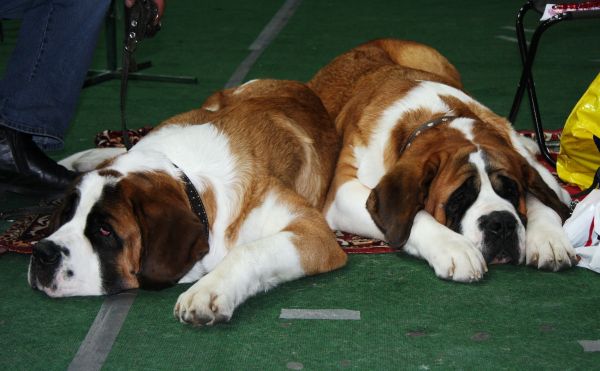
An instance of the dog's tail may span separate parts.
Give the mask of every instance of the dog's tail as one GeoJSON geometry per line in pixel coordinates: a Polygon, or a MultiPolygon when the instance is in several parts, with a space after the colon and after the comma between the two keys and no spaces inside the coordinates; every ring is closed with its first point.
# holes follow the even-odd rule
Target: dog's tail
{"type": "Polygon", "coordinates": [[[450,85],[459,89],[463,88],[460,75],[457,69],[441,54],[433,48],[423,44],[412,41],[386,38],[371,41],[371,42],[362,45],[366,47],[373,46],[378,47],[387,53],[389,57],[395,64],[410,68],[427,72],[440,76],[450,85]]]}

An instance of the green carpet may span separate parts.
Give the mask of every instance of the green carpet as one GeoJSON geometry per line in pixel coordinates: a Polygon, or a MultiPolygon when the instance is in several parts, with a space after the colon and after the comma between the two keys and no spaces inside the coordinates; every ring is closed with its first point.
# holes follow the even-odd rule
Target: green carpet
{"type": "Polygon", "coordinates": [[[600,313],[596,310],[600,295],[597,275],[583,270],[574,270],[561,274],[548,274],[525,268],[496,267],[482,284],[468,285],[445,282],[436,278],[424,262],[393,255],[365,256],[352,256],[346,269],[319,277],[311,277],[284,285],[267,294],[250,300],[238,310],[229,324],[207,329],[199,329],[182,326],[171,318],[171,308],[183,286],[164,293],[142,293],[137,299],[105,366],[112,367],[151,369],[157,364],[168,364],[170,368],[235,369],[284,369],[289,362],[299,362],[308,370],[327,370],[347,367],[363,369],[430,368],[488,369],[493,368],[522,369],[526,364],[541,369],[591,368],[599,361],[600,354],[583,354],[577,340],[597,338],[600,313]],[[280,308],[341,308],[361,311],[361,321],[279,320],[280,308]],[[160,337],[151,345],[139,339],[160,337]],[[142,359],[130,357],[139,353],[149,354],[142,359]]]}
{"type": "MultiPolygon", "coordinates": [[[[595,369],[600,362],[600,353],[585,353],[577,340],[600,340],[600,281],[597,274],[579,268],[554,274],[523,267],[494,266],[482,283],[466,285],[438,280],[426,263],[401,255],[352,256],[344,270],[291,282],[247,301],[237,310],[230,323],[209,328],[194,328],[178,323],[171,314],[177,296],[189,286],[183,285],[159,292],[140,291],[103,368],[108,369],[139,370],[194,369],[296,369],[317,370],[342,369],[510,369],[595,369]],[[281,308],[346,309],[361,311],[361,321],[278,320],[281,308]]],[[[304,0],[290,21],[250,71],[248,78],[267,77],[305,80],[335,56],[357,44],[376,37],[392,36],[426,42],[443,52],[460,69],[467,91],[502,115],[508,114],[521,69],[516,43],[508,41],[520,1],[484,2],[468,0],[456,5],[434,0],[409,1],[304,0]]],[[[195,107],[213,91],[222,87],[249,52],[248,47],[281,6],[282,1],[204,1],[182,0],[169,2],[163,29],[154,40],[145,42],[139,47],[138,61],[150,59],[156,66],[143,72],[198,76],[199,84],[191,85],[131,81],[128,102],[129,127],[153,125],[175,113],[195,107]]],[[[26,283],[27,257],[11,254],[0,255],[0,369],[47,370],[67,369],[104,299],[100,298],[51,299],[31,290],[26,283]]],[[[561,127],[570,110],[600,68],[600,49],[596,48],[600,21],[584,21],[556,25],[544,35],[534,70],[543,118],[548,129],[561,127]]],[[[94,134],[103,129],[119,129],[118,80],[85,89],[64,150],[52,154],[56,159],[91,146],[94,134]]],[[[0,71],[15,40],[18,22],[4,22],[6,42],[0,45],[0,71]]],[[[0,210],[34,204],[36,200],[0,195],[0,210]]],[[[530,117],[525,103],[515,127],[530,128],[530,117]]],[[[104,63],[104,42],[101,38],[93,67],[102,68],[104,63]]],[[[527,23],[534,28],[536,20],[532,17],[527,23]]]]}
{"type": "Polygon", "coordinates": [[[102,297],[76,298],[69,298],[62,300],[52,300],[32,290],[27,283],[27,265],[30,257],[13,254],[0,255],[0,291],[1,295],[0,314],[0,367],[4,369],[35,370],[64,368],[70,363],[103,301],[102,297]]]}
{"type": "MultiPolygon", "coordinates": [[[[584,353],[577,340],[594,340],[600,338],[600,313],[597,309],[600,298],[600,284],[596,274],[582,269],[575,269],[558,274],[547,273],[524,267],[494,266],[482,283],[468,285],[441,281],[434,276],[426,263],[408,257],[392,255],[353,255],[344,269],[324,275],[291,282],[249,300],[237,310],[230,323],[208,328],[196,328],[182,325],[173,318],[172,309],[177,297],[189,285],[182,285],[160,292],[140,291],[105,365],[106,369],[285,369],[290,362],[300,363],[308,370],[322,370],[343,368],[374,369],[593,369],[600,359],[600,353],[584,353]],[[281,308],[341,308],[361,311],[361,321],[278,320],[281,308]]],[[[5,278],[0,287],[4,298],[0,315],[0,347],[3,355],[0,366],[28,369],[65,369],[76,352],[100,305],[101,298],[49,299],[30,290],[25,283],[25,256],[6,255],[0,259],[0,267],[5,278]]]]}

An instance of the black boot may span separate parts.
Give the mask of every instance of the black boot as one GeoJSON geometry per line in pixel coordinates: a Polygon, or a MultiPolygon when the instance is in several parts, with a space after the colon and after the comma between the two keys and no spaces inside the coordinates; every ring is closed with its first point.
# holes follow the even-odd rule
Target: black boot
{"type": "Polygon", "coordinates": [[[26,134],[4,127],[0,127],[0,191],[8,191],[20,194],[46,196],[55,195],[65,190],[75,178],[77,174],[64,168],[46,155],[34,142],[31,135],[26,134]]]}

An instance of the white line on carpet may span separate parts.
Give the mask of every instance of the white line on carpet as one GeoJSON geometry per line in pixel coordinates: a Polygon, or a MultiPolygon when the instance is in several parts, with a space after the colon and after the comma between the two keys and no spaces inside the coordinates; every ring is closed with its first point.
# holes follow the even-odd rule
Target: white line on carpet
{"type": "Polygon", "coordinates": [[[578,342],[583,348],[584,352],[600,352],[600,340],[579,340],[578,342]]]}
{"type": "Polygon", "coordinates": [[[251,52],[237,68],[232,75],[228,82],[226,83],[225,88],[228,88],[239,85],[244,79],[253,65],[268,46],[275,38],[287,23],[298,7],[301,1],[302,0],[287,0],[271,20],[265,27],[254,42],[250,45],[249,49],[251,52]]]}
{"type": "Polygon", "coordinates": [[[68,368],[69,371],[91,371],[100,370],[109,353],[136,296],[136,291],[130,291],[107,297],[101,307],[85,338],[68,368]]]}
{"type": "Polygon", "coordinates": [[[361,320],[360,311],[344,309],[290,309],[282,308],[279,319],[307,319],[330,320],[361,320]]]}
{"type": "Polygon", "coordinates": [[[506,41],[517,43],[518,41],[516,37],[512,37],[501,35],[496,35],[495,38],[500,39],[506,41]]]}

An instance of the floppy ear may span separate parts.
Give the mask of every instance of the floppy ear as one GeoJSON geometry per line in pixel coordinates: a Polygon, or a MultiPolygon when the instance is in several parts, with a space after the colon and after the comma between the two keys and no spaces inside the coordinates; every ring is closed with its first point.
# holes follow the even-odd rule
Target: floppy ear
{"type": "Polygon", "coordinates": [[[60,199],[60,203],[50,216],[48,221],[48,225],[46,231],[48,235],[53,233],[57,231],[61,226],[69,221],[73,218],[75,211],[78,206],[79,200],[79,193],[73,188],[68,191],[69,192],[60,199]]]}
{"type": "Polygon", "coordinates": [[[414,217],[419,210],[423,209],[430,185],[438,170],[439,165],[430,159],[423,165],[400,160],[391,171],[386,174],[372,191],[368,198],[366,206],[374,222],[384,234],[387,242],[394,248],[401,248],[408,240],[414,217]]]}
{"type": "Polygon", "coordinates": [[[523,173],[525,174],[527,191],[537,198],[539,201],[553,209],[561,218],[563,223],[570,215],[569,207],[562,202],[554,191],[546,183],[535,169],[525,162],[524,165],[525,169],[523,173]]]}
{"type": "Polygon", "coordinates": [[[137,277],[141,288],[152,289],[159,289],[174,285],[207,253],[209,248],[206,228],[196,215],[185,205],[162,203],[145,199],[146,202],[134,204],[134,211],[138,219],[142,236],[142,247],[140,269],[137,277]]]}

